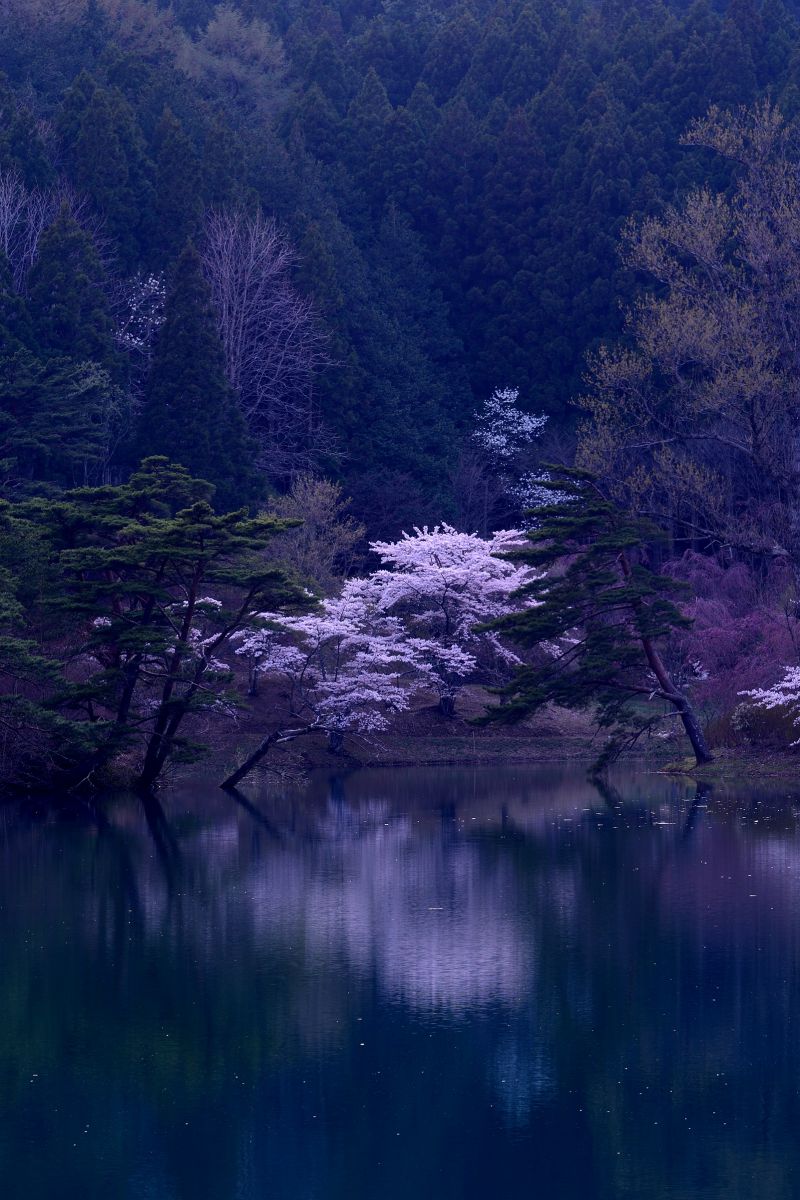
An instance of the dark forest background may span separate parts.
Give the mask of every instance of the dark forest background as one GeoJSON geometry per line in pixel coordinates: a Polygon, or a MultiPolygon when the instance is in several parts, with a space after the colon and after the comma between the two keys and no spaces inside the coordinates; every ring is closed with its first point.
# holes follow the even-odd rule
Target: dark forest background
{"type": "Polygon", "coordinates": [[[518,387],[522,408],[551,415],[541,453],[568,457],[585,353],[621,331],[624,305],[640,285],[620,259],[619,238],[626,221],[657,212],[702,180],[725,187],[725,162],[680,144],[681,133],[713,103],[731,106],[771,93],[790,119],[800,106],[800,41],[796,16],[778,0],[734,0],[721,10],[706,3],[484,3],[252,0],[234,7],[182,0],[165,9],[130,0],[44,4],[12,0],[0,24],[0,172],[27,209],[15,226],[6,212],[2,281],[0,393],[5,493],[124,478],[144,452],[168,454],[215,484],[224,503],[253,502],[308,468],[340,480],[372,534],[395,533],[402,524],[427,519],[471,520],[469,438],[475,411],[495,387],[518,387]],[[277,270],[286,311],[304,326],[282,392],[250,407],[222,376],[207,246],[209,212],[268,222],[284,256],[277,270]],[[166,295],[174,326],[194,333],[155,341],[166,295]],[[192,375],[219,383],[214,396],[192,392],[192,375]],[[181,411],[165,411],[176,388],[187,398],[181,411]]]}

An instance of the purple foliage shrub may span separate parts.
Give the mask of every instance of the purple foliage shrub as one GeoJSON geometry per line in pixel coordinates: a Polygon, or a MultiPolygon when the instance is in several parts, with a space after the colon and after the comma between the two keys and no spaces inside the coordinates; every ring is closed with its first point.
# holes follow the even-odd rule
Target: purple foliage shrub
{"type": "Polygon", "coordinates": [[[778,558],[763,577],[741,562],[727,565],[714,558],[688,551],[683,557],[665,564],[664,572],[689,585],[691,597],[681,607],[693,621],[691,628],[676,635],[670,651],[672,668],[711,722],[733,712],[742,702],[741,691],[771,685],[782,676],[786,664],[797,662],[800,656],[800,624],[797,620],[792,579],[786,561],[778,558]]]}

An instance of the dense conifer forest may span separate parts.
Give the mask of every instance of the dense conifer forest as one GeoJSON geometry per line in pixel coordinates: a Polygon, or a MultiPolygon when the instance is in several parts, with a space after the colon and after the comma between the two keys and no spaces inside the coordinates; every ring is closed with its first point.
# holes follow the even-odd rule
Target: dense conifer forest
{"type": "Polygon", "coordinates": [[[798,105],[798,24],[779,0],[736,0],[721,11],[707,4],[448,4],[207,4],[180,0],[169,8],[124,0],[85,4],[7,0],[0,34],[3,299],[5,362],[13,344],[26,365],[14,384],[3,373],[4,457],[20,480],[55,483],[123,477],[143,451],[172,454],[177,420],[196,472],[215,481],[223,468],[206,442],[212,413],[185,396],[186,414],[168,413],[158,398],[176,379],[194,348],[151,345],[167,290],[172,307],[203,306],[175,265],[188,238],[194,240],[219,293],[237,285],[226,252],[240,258],[251,231],[236,229],[210,263],[209,211],[274,221],[268,253],[284,296],[273,312],[244,312],[264,299],[248,294],[233,322],[268,320],[278,332],[283,375],[273,393],[237,368],[228,376],[250,416],[250,444],[229,445],[241,464],[238,500],[250,501],[254,464],[264,487],[282,490],[301,465],[341,478],[372,533],[394,533],[403,522],[468,516],[468,434],[476,407],[495,387],[518,387],[524,409],[551,414],[550,453],[568,455],[587,351],[619,333],[636,278],[620,254],[619,238],[627,220],[654,214],[702,180],[724,185],[724,172],[679,140],[690,122],[715,104],[750,103],[769,92],[790,118],[798,105]],[[44,301],[58,296],[57,315],[44,301]]]}
{"type": "MultiPolygon", "coordinates": [[[[464,679],[506,688],[505,717],[555,702],[598,709],[626,728],[651,685],[653,638],[667,644],[657,696],[685,716],[688,692],[729,730],[745,688],[769,710],[788,696],[766,691],[796,654],[797,460],[797,159],[793,120],[800,109],[800,23],[781,0],[674,3],[355,0],[148,4],[140,0],[4,0],[0,33],[0,472],[6,738],[15,748],[30,734],[27,759],[80,783],[136,738],[147,747],[149,782],[176,748],[183,715],[223,702],[221,679],[243,655],[252,685],[278,661],[250,619],[303,620],[313,594],[332,596],[355,567],[374,591],[340,596],[342,622],[360,605],[354,664],[376,656],[396,683],[398,621],[406,621],[406,663],[451,714],[464,679]],[[437,608],[413,617],[380,573],[473,563],[472,588],[506,587],[475,542],[565,501],[553,471],[576,464],[569,488],[596,488],[604,520],[621,529],[628,617],[608,642],[608,617],[570,592],[584,628],[599,628],[598,661],[564,660],[566,689],[535,658],[560,623],[529,621],[534,585],[516,577],[528,606],[516,620],[501,607],[437,608]],[[415,526],[423,554],[404,560],[391,540],[415,526]],[[624,706],[605,701],[624,668],[624,706]]],[[[328,666],[318,666],[325,688],[304,694],[314,727],[341,736],[328,666]]],[[[380,727],[381,678],[367,686],[349,728],[380,727]]],[[[299,624],[288,631],[297,642],[323,636],[299,624]]],[[[589,596],[610,583],[587,572],[589,596]]],[[[356,665],[336,686],[351,694],[356,665]]]]}

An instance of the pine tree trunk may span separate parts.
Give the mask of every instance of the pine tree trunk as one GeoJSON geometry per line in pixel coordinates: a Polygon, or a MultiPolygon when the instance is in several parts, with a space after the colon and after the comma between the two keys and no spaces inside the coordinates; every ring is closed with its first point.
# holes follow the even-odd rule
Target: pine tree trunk
{"type": "Polygon", "coordinates": [[[714,761],[705,739],[700,723],[688,698],[678,691],[669,675],[657,650],[649,638],[641,638],[642,644],[649,664],[658,681],[664,695],[677,710],[693,749],[698,766],[714,761]]]}
{"type": "MultiPolygon", "coordinates": [[[[678,691],[665,666],[658,651],[650,638],[643,635],[640,639],[649,665],[659,684],[663,695],[677,710],[693,749],[698,765],[703,765],[714,761],[705,739],[700,723],[688,698],[678,691]]],[[[620,558],[623,573],[627,580],[631,577],[631,569],[626,553],[621,553],[620,558]]]]}

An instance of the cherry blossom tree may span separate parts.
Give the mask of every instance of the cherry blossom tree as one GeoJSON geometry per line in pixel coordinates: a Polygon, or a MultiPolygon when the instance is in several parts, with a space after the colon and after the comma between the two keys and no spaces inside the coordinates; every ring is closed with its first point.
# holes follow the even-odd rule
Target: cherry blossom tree
{"type": "Polygon", "coordinates": [[[387,730],[392,716],[407,709],[414,692],[428,683],[429,671],[421,647],[407,644],[401,620],[387,615],[380,609],[381,589],[370,578],[347,580],[339,597],[324,600],[318,612],[293,617],[263,612],[257,625],[237,634],[237,653],[247,664],[252,693],[261,674],[289,682],[292,725],[269,733],[250,757],[222,785],[233,788],[276,745],[319,730],[327,735],[331,749],[340,749],[346,732],[366,734],[387,730]]]}
{"type": "Polygon", "coordinates": [[[380,556],[382,566],[371,578],[381,592],[381,610],[401,617],[411,644],[418,643],[416,651],[428,664],[428,679],[438,694],[441,713],[454,716],[456,696],[466,680],[477,675],[499,683],[520,660],[494,632],[477,632],[475,627],[505,615],[512,606],[511,598],[531,577],[531,571],[502,556],[522,543],[523,535],[515,530],[499,531],[487,537],[462,533],[446,523],[432,528],[417,528],[394,542],[371,542],[371,550],[380,556]]]}
{"type": "Polygon", "coordinates": [[[502,387],[495,389],[476,412],[469,444],[462,452],[453,481],[457,501],[465,524],[479,527],[485,533],[495,521],[548,502],[540,485],[546,474],[535,465],[539,456],[539,441],[549,417],[525,412],[519,407],[519,389],[502,387]]]}
{"type": "MultiPolygon", "coordinates": [[[[751,707],[763,710],[782,710],[788,717],[796,729],[800,730],[800,665],[786,666],[782,678],[770,687],[750,689],[739,693],[749,700],[751,707]]],[[[789,744],[793,747],[800,746],[800,735],[789,744]]]]}
{"type": "Polygon", "coordinates": [[[251,694],[262,676],[288,681],[293,725],[270,732],[248,759],[222,785],[233,788],[277,744],[318,730],[327,733],[331,748],[339,748],[347,732],[366,734],[387,731],[394,716],[408,709],[415,694],[435,691],[443,714],[453,716],[457,692],[469,678],[502,679],[520,661],[493,632],[476,632],[475,625],[508,613],[514,594],[534,573],[501,556],[520,543],[521,534],[505,530],[486,539],[442,525],[417,529],[395,542],[374,542],[371,547],[383,564],[368,577],[346,580],[338,597],[324,600],[317,612],[296,617],[264,612],[257,623],[236,634],[237,654],[247,663],[251,694]]]}

